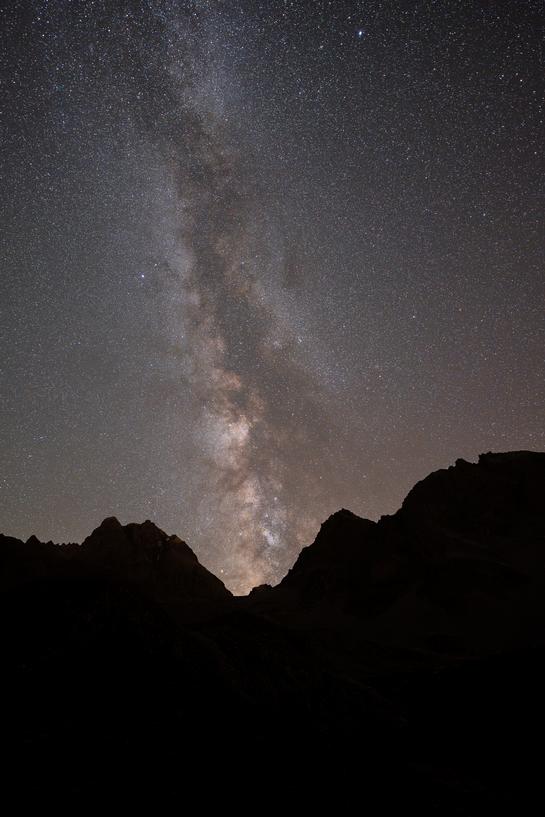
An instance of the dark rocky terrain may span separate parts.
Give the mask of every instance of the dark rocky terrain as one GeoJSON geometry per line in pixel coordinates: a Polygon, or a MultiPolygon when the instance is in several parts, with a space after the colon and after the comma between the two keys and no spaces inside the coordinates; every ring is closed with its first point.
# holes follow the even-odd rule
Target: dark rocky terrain
{"type": "Polygon", "coordinates": [[[398,513],[374,523],[343,509],[329,518],[277,588],[259,587],[246,597],[236,598],[200,564],[188,545],[149,522],[125,525],[108,518],[80,545],[60,545],[0,536],[0,593],[4,671],[2,737],[9,762],[4,768],[6,784],[22,803],[29,799],[82,802],[120,797],[126,806],[144,802],[186,805],[197,795],[200,809],[216,804],[238,808],[301,807],[360,808],[374,814],[414,810],[421,814],[531,813],[531,799],[541,798],[542,737],[545,732],[545,453],[482,454],[477,465],[464,462],[430,475],[411,490],[398,513]]]}

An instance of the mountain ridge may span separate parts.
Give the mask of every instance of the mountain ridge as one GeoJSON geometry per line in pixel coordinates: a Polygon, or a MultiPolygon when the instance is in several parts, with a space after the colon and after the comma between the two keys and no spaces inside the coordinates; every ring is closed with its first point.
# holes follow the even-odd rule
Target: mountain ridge
{"type": "Polygon", "coordinates": [[[4,738],[25,790],[29,768],[40,799],[46,790],[56,797],[59,759],[63,762],[65,784],[80,798],[91,786],[103,798],[111,787],[125,798],[161,792],[179,803],[192,779],[205,791],[211,777],[229,787],[242,770],[266,790],[271,768],[278,768],[306,804],[361,796],[361,779],[374,813],[397,813],[409,804],[424,814],[458,815],[520,813],[521,793],[539,790],[541,763],[532,748],[545,729],[545,452],[483,454],[475,464],[462,461],[429,475],[410,491],[398,512],[373,523],[345,509],[332,513],[280,583],[237,598],[203,566],[183,539],[167,534],[151,522],[123,524],[108,516],[82,543],[58,546],[29,537],[26,542],[0,535],[0,630],[4,667],[4,738]]]}
{"type": "MultiPolygon", "coordinates": [[[[297,556],[293,566],[275,587],[281,585],[293,570],[301,557],[310,548],[318,549],[323,529],[342,520],[355,520],[368,526],[383,525],[388,521],[401,515],[405,516],[418,495],[431,484],[449,475],[456,469],[463,469],[466,473],[472,469],[496,467],[511,463],[527,463],[532,460],[536,464],[545,462],[545,453],[521,450],[508,452],[488,452],[479,455],[477,463],[472,463],[460,458],[452,465],[432,472],[414,485],[408,493],[397,512],[383,516],[376,522],[359,516],[349,509],[342,508],[330,515],[322,524],[314,542],[304,547],[297,556]]],[[[142,530],[143,534],[142,543],[146,539],[145,530],[150,538],[157,534],[163,542],[180,543],[190,560],[198,562],[198,557],[185,541],[176,534],[167,534],[157,525],[147,518],[143,523],[130,522],[124,525],[114,516],[105,518],[80,544],[72,542],[65,543],[43,542],[34,534],[23,540],[0,533],[3,540],[11,540],[31,548],[39,545],[43,548],[52,546],[69,550],[74,553],[75,549],[95,544],[100,534],[106,531],[133,531],[142,530]]],[[[247,595],[256,588],[252,588],[247,595]]]]}
{"type": "Polygon", "coordinates": [[[321,616],[342,629],[354,624],[371,639],[379,638],[401,647],[427,648],[431,642],[458,643],[458,648],[468,651],[505,648],[517,644],[525,627],[532,633],[545,623],[538,596],[545,595],[545,571],[540,554],[545,532],[540,493],[545,481],[545,453],[520,451],[481,454],[475,464],[459,458],[454,465],[432,472],[411,489],[397,512],[372,522],[344,508],[325,519],[313,543],[302,549],[290,570],[277,585],[255,589],[246,596],[234,597],[219,578],[205,568],[185,540],[166,533],[149,520],[122,525],[116,517],[106,517],[80,545],[42,543],[33,535],[24,542],[0,534],[0,556],[3,562],[1,587],[50,576],[88,573],[127,583],[163,604],[188,613],[192,604],[216,611],[226,604],[258,614],[284,618],[289,614],[296,626],[303,626],[306,618],[314,625],[321,616]],[[541,608],[534,627],[527,627],[530,601],[541,608]],[[502,618],[502,630],[493,630],[502,618]]]}

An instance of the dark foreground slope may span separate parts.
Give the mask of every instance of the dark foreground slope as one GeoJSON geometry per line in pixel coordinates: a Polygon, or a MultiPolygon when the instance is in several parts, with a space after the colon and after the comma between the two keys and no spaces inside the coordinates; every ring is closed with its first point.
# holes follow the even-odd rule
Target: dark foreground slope
{"type": "Polygon", "coordinates": [[[199,563],[187,544],[148,523],[124,526],[109,518],[81,545],[60,546],[0,537],[2,649],[4,669],[2,739],[11,763],[4,778],[21,803],[31,797],[43,803],[68,798],[76,809],[97,796],[103,805],[118,796],[125,808],[145,799],[186,809],[196,796],[199,810],[215,802],[245,811],[277,803],[278,809],[329,806],[344,814],[346,801],[375,815],[416,808],[420,814],[529,813],[526,803],[540,794],[545,676],[545,454],[521,453],[483,455],[475,465],[459,461],[453,468],[430,475],[412,490],[398,513],[375,524],[342,510],[330,518],[278,587],[261,589],[237,599],[199,563]]]}

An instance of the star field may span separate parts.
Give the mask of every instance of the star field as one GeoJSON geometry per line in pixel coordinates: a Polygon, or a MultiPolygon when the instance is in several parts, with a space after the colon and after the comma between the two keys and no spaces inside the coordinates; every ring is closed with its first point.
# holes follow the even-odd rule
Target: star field
{"type": "Polygon", "coordinates": [[[1,530],[10,535],[79,542],[108,514],[124,522],[148,519],[186,539],[201,561],[237,592],[280,579],[329,514],[343,506],[371,519],[395,511],[412,485],[430,471],[487,450],[543,449],[545,316],[544,49],[545,15],[542,2],[469,3],[407,2],[193,2],[154,0],[113,2],[12,2],[1,5],[1,203],[0,224],[1,530]]]}

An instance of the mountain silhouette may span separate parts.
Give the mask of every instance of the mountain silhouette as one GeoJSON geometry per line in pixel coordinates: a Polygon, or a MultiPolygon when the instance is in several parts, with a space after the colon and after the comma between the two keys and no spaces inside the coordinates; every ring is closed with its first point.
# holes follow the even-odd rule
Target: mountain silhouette
{"type": "Polygon", "coordinates": [[[418,482],[396,514],[371,522],[343,509],[331,516],[277,587],[261,586],[245,597],[235,597],[200,562],[187,544],[150,523],[121,525],[114,517],[106,519],[82,544],[57,545],[0,536],[0,594],[4,667],[4,741],[11,763],[10,780],[21,796],[53,797],[60,787],[73,798],[122,794],[126,805],[150,796],[178,803],[190,784],[200,787],[201,806],[244,778],[268,793],[275,773],[274,794],[295,806],[341,808],[357,794],[375,814],[417,807],[422,814],[478,814],[517,810],[536,793],[541,756],[533,747],[545,727],[542,686],[545,681],[545,454],[528,452],[481,455],[477,463],[461,461],[418,482]]]}
{"type": "Polygon", "coordinates": [[[292,569],[278,587],[253,597],[254,605],[262,612],[284,616],[289,609],[291,617],[303,626],[306,619],[313,627],[320,618],[330,628],[336,623],[341,630],[355,626],[359,633],[382,643],[449,653],[478,653],[531,644],[541,639],[545,623],[545,517],[542,494],[545,484],[545,454],[529,452],[514,452],[506,454],[484,454],[475,465],[459,459],[453,467],[432,474],[412,488],[398,513],[374,523],[343,509],[325,521],[314,543],[302,551],[292,569]]]}

